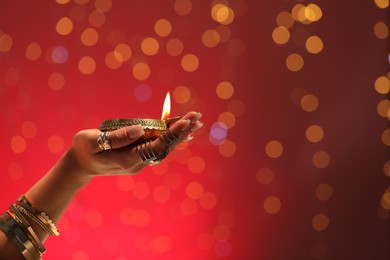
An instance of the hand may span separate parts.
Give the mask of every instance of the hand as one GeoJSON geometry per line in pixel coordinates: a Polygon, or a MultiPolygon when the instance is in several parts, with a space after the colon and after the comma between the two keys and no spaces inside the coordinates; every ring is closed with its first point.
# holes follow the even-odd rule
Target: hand
{"type": "MultiPolygon", "coordinates": [[[[115,130],[110,133],[109,139],[112,149],[103,151],[97,144],[97,139],[102,132],[97,129],[82,130],[75,135],[71,148],[79,165],[83,168],[82,172],[86,172],[90,175],[106,175],[131,174],[137,173],[147,166],[142,160],[136,147],[132,144],[144,134],[142,126],[138,125],[134,125],[115,130]]],[[[202,127],[203,124],[199,121],[202,115],[201,113],[189,112],[178,121],[169,127],[171,132],[179,139],[173,148],[181,142],[185,142],[192,139],[192,133],[202,127]]],[[[152,148],[155,154],[161,154],[167,145],[159,138],[152,142],[152,148]]]]}

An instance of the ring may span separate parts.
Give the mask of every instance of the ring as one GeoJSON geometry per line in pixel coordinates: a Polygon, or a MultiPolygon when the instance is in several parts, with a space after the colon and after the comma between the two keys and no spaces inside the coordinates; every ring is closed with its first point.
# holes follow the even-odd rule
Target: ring
{"type": "Polygon", "coordinates": [[[137,150],[141,159],[142,160],[144,164],[148,164],[152,166],[155,165],[159,164],[162,160],[166,158],[174,144],[177,142],[178,138],[168,129],[160,136],[161,140],[166,144],[166,146],[162,153],[158,155],[155,154],[152,148],[151,141],[137,145],[137,150]]]}
{"type": "Polygon", "coordinates": [[[102,132],[97,139],[98,146],[99,146],[101,150],[107,150],[112,149],[111,144],[110,146],[109,136],[110,132],[108,131],[104,132],[102,132]]]}

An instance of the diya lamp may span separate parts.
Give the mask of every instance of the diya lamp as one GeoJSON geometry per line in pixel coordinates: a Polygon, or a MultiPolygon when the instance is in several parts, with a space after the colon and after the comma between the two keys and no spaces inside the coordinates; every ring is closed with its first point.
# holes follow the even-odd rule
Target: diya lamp
{"type": "Polygon", "coordinates": [[[124,118],[105,120],[101,123],[100,129],[103,133],[103,131],[111,131],[128,126],[135,125],[142,125],[145,134],[134,143],[135,145],[149,141],[155,140],[169,128],[171,124],[183,118],[180,116],[169,118],[170,114],[171,106],[170,93],[169,95],[169,91],[166,95],[163,107],[162,115],[160,120],[156,119],[134,118],[124,118]]]}

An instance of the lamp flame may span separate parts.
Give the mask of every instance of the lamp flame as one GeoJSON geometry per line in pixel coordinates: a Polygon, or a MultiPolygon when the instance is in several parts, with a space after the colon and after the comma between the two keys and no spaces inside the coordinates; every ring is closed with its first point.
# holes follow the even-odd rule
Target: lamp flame
{"type": "Polygon", "coordinates": [[[164,103],[163,108],[161,119],[161,120],[165,120],[169,117],[171,108],[171,103],[170,94],[171,93],[167,92],[164,103]]]}

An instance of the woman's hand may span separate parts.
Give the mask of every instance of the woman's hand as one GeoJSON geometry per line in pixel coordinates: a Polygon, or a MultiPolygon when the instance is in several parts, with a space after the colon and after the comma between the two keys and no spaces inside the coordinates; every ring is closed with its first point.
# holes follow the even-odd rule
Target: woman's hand
{"type": "MultiPolygon", "coordinates": [[[[132,144],[144,134],[142,126],[138,125],[126,127],[110,132],[109,141],[112,149],[108,150],[102,150],[97,143],[97,139],[102,132],[97,129],[83,130],[76,134],[74,138],[73,143],[70,149],[73,153],[79,165],[83,168],[83,172],[93,175],[104,175],[133,174],[137,173],[147,166],[140,157],[137,147],[132,144]]],[[[178,143],[188,141],[192,139],[192,133],[202,127],[202,123],[199,120],[203,114],[195,112],[188,112],[185,116],[170,127],[170,131],[178,138],[177,142],[172,146],[175,147],[178,143]]],[[[162,139],[159,138],[152,142],[152,149],[156,155],[160,154],[166,149],[166,145],[162,139]]]]}

